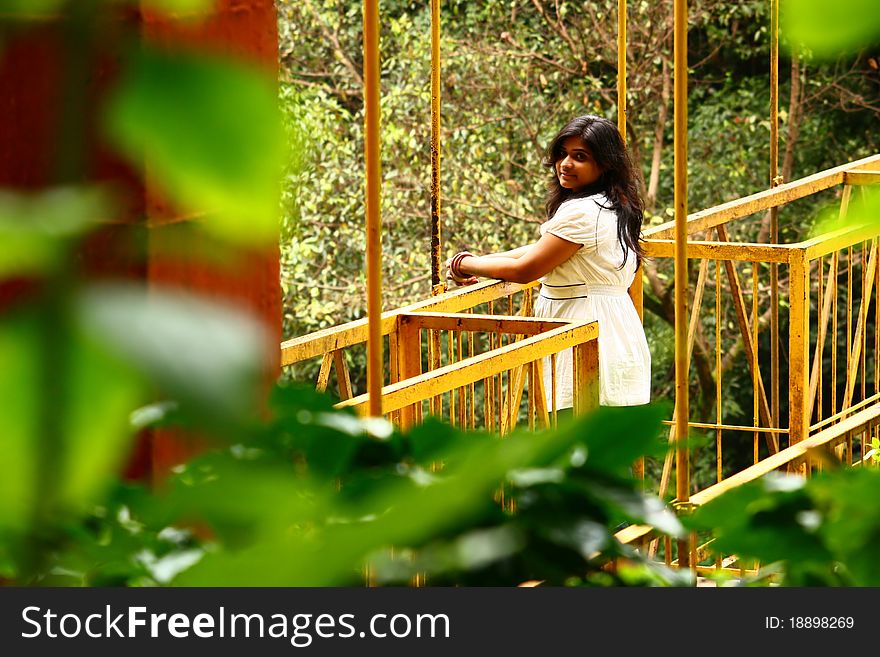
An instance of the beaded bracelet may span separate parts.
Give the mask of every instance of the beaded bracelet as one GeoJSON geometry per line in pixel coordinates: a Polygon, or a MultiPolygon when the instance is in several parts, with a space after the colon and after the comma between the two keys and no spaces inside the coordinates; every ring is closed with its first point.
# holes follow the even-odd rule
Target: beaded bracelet
{"type": "Polygon", "coordinates": [[[461,272],[460,267],[462,260],[466,257],[474,255],[469,252],[463,251],[454,255],[450,263],[450,271],[454,277],[461,279],[469,278],[471,276],[461,272]]]}

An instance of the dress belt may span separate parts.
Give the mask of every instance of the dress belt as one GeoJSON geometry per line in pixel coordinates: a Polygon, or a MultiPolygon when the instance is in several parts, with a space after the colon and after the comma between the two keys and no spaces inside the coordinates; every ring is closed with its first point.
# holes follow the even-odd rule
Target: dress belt
{"type": "Polygon", "coordinates": [[[542,284],[540,292],[540,296],[546,299],[553,300],[561,300],[579,298],[584,298],[592,296],[610,296],[614,297],[627,296],[628,292],[627,288],[622,286],[584,283],[571,285],[557,286],[542,284]]]}

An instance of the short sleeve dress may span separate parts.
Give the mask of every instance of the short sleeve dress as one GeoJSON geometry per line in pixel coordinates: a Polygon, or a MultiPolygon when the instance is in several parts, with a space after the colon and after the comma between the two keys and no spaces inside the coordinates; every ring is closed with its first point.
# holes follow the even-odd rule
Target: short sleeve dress
{"type": "MultiPolygon", "coordinates": [[[[642,324],[628,293],[636,272],[636,255],[629,251],[623,268],[624,252],[617,238],[617,217],[604,193],[573,200],[562,203],[552,218],[540,227],[541,234],[550,233],[568,241],[583,245],[580,250],[541,279],[541,289],[535,304],[535,315],[539,317],[599,320],[599,365],[600,405],[623,406],[647,404],[650,398],[650,354],[642,324]]],[[[552,400],[550,358],[544,361],[544,379],[548,408],[562,409],[573,406],[572,353],[569,349],[556,357],[556,399],[552,400]]]]}

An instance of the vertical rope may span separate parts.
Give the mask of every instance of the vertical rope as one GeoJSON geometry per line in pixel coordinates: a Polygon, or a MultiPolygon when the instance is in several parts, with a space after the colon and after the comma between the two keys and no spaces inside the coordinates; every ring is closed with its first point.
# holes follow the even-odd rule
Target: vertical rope
{"type": "MultiPolygon", "coordinates": [[[[783,182],[778,173],[779,126],[778,108],[779,88],[778,66],[779,62],[779,0],[771,0],[771,7],[770,104],[770,186],[774,187],[783,182]]],[[[778,264],[773,262],[770,266],[770,282],[771,304],[770,328],[771,390],[771,409],[772,427],[779,428],[780,387],[779,382],[779,335],[778,264]]],[[[770,242],[774,244],[778,243],[778,206],[770,209],[770,242]]]]}
{"type": "Polygon", "coordinates": [[[442,245],[441,240],[440,145],[440,103],[441,91],[440,68],[440,0],[431,0],[431,270],[432,294],[439,294],[447,290],[441,275],[442,245]]]}
{"type": "Polygon", "coordinates": [[[627,140],[627,104],[626,100],[627,86],[627,60],[626,56],[627,36],[627,5],[626,0],[618,0],[618,51],[617,74],[617,89],[618,129],[625,144],[627,140]]]}
{"type": "MultiPolygon", "coordinates": [[[[687,152],[688,148],[687,135],[687,0],[675,0],[674,9],[674,199],[675,221],[675,316],[676,438],[678,442],[676,450],[676,496],[679,503],[686,503],[689,499],[689,452],[686,444],[689,414],[687,351],[687,288],[688,284],[686,247],[687,239],[687,152]]],[[[688,540],[683,540],[678,543],[679,566],[690,567],[688,540]]]]}

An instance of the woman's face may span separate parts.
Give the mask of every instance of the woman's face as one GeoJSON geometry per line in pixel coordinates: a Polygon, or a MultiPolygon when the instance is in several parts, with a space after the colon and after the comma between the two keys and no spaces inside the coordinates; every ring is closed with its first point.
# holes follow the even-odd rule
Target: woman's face
{"type": "Polygon", "coordinates": [[[602,173],[593,156],[588,146],[580,136],[574,136],[566,139],[562,143],[560,156],[555,165],[556,173],[560,184],[563,188],[576,191],[597,181],[602,173]]]}

